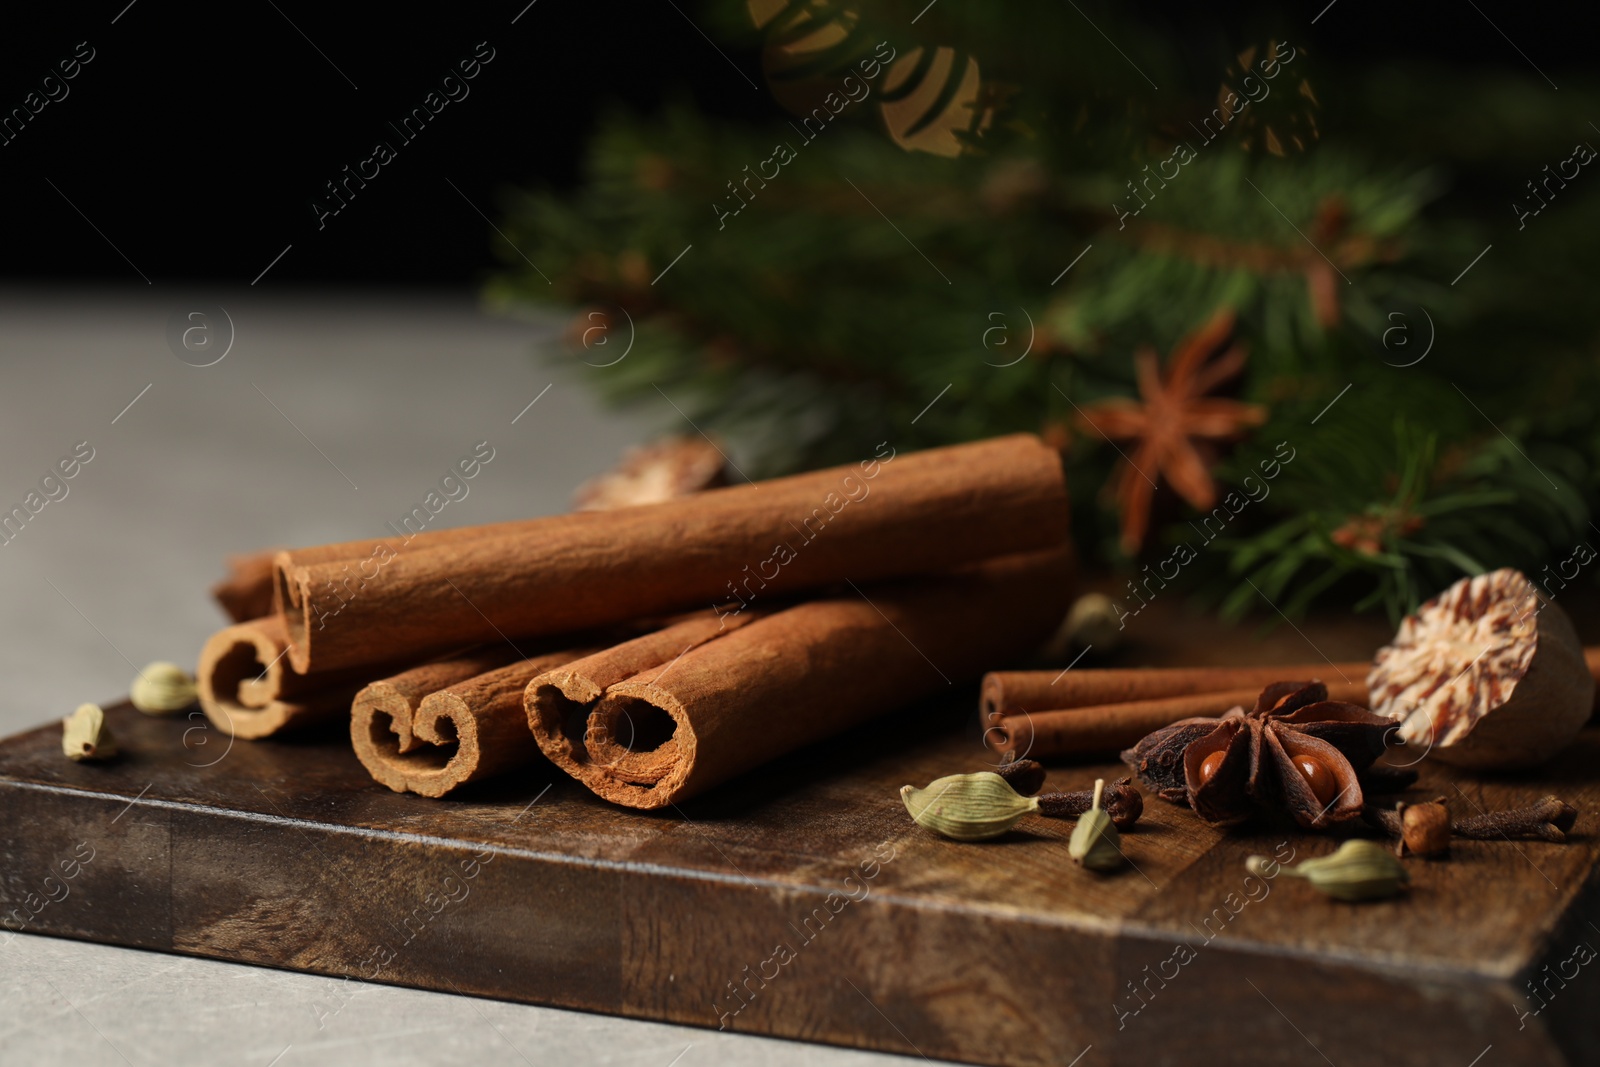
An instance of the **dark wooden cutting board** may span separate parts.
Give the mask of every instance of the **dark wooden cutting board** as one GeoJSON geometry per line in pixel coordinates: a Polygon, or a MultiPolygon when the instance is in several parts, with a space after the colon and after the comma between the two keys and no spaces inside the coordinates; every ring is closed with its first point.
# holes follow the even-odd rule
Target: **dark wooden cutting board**
{"type": "MultiPolygon", "coordinates": [[[[1157,799],[1123,845],[1134,865],[1105,878],[1074,868],[1065,852],[1070,825],[1032,818],[995,843],[952,844],[914,827],[899,803],[898,786],[986,766],[968,692],[913,710],[773,765],[684,806],[647,814],[610,807],[545,765],[442,802],[394,794],[370,781],[340,737],[230,745],[199,718],[151,719],[122,704],[108,713],[124,755],[106,766],[65,761],[54,724],[0,742],[0,909],[11,928],[352,978],[316,1010],[336,1015],[361,979],[955,1060],[997,1064],[1479,1064],[1593,1063],[1599,1055],[1600,966],[1582,965],[1600,939],[1595,885],[1600,730],[1593,729],[1539,778],[1476,779],[1429,766],[1416,798],[1444,794],[1458,811],[1513,806],[1556,791],[1582,812],[1570,844],[1461,841],[1447,861],[1408,861],[1414,883],[1404,899],[1358,905],[1330,902],[1294,880],[1246,881],[1249,853],[1319,855],[1334,847],[1328,839],[1270,827],[1221,835],[1157,799]]],[[[1052,768],[1050,788],[1079,788],[1118,766],[1052,768]]]]}

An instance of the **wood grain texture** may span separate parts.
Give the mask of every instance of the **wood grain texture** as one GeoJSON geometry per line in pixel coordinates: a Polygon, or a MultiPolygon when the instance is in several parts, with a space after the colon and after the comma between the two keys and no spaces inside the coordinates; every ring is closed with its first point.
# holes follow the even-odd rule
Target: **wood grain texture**
{"type": "MultiPolygon", "coordinates": [[[[1012,1065],[1197,1064],[1450,1065],[1507,1063],[1549,1065],[1596,1062],[1600,968],[1570,964],[1578,945],[1600,946],[1598,729],[1592,728],[1544,774],[1488,778],[1429,765],[1412,798],[1446,795],[1457,811],[1511,806],[1556,791],[1581,811],[1571,843],[1456,841],[1448,861],[1408,860],[1409,896],[1357,906],[1325,900],[1300,881],[1247,882],[1244,857],[1291,848],[1299,859],[1332,851],[1334,841],[1272,824],[1224,833],[1153,797],[1123,846],[1133,865],[1104,878],[1074,867],[1065,854],[1071,824],[1030,818],[995,843],[958,845],[912,825],[895,794],[899,785],[987,765],[966,689],[794,754],[676,807],[648,814],[611,807],[548,765],[469,785],[443,801],[396,794],[370,780],[342,737],[232,745],[215,733],[203,746],[190,721],[146,718],[121,705],[108,713],[125,756],[103,767],[63,761],[56,726],[0,741],[0,917],[15,928],[309,971],[969,1062],[1012,1065]],[[59,900],[46,901],[45,879],[80,842],[96,851],[59,900]],[[1526,998],[1528,980],[1550,981],[1543,1011],[1526,998]]],[[[1304,628],[1330,656],[1349,657],[1372,636],[1358,627],[1304,628]]],[[[1051,768],[1047,789],[1076,789],[1122,768],[1109,763],[1051,768]]],[[[312,1010],[336,1015],[349,997],[334,991],[312,1010]]],[[[1304,662],[1305,650],[1285,643],[1283,662],[1304,662]]],[[[1239,662],[1270,654],[1240,645],[1239,662]]],[[[1161,645],[1138,652],[1159,663],[1161,645]]]]}
{"type": "MultiPolygon", "coordinates": [[[[1557,765],[1555,788],[1583,811],[1573,844],[1458,841],[1448,862],[1413,861],[1410,898],[1363,906],[1330,903],[1297,882],[1249,887],[1243,857],[1290,846],[1303,858],[1333,846],[1287,827],[1225,837],[1159,800],[1124,842],[1133,867],[1104,879],[1072,867],[1064,852],[1070,825],[1033,819],[989,846],[948,843],[910,826],[894,787],[984,763],[973,737],[954,730],[908,752],[870,752],[895,736],[889,725],[870,728],[825,752],[810,750],[661,817],[622,812],[547,769],[467,790],[459,803],[398,796],[371,782],[342,743],[241,744],[210,769],[180,723],[115,709],[110,716],[128,756],[103,768],[65,763],[48,727],[0,745],[6,872],[0,910],[27,929],[304,970],[983,1063],[1062,1065],[1093,1044],[1091,1063],[1291,1062],[1311,1052],[1284,1016],[1336,1063],[1467,1063],[1491,1042],[1526,1063],[1579,1062],[1593,1035],[1562,1022],[1600,1004],[1600,977],[1581,970],[1536,1018],[1518,990],[1582,942],[1593,943],[1595,841],[1585,829],[1600,803],[1587,768],[1600,753],[1600,730],[1557,765]],[[97,850],[64,898],[31,915],[46,874],[80,840],[97,850]]],[[[1418,795],[1439,791],[1463,805],[1507,806],[1543,789],[1543,783],[1482,782],[1431,771],[1418,795]]],[[[1052,770],[1050,788],[1076,787],[1110,766],[1052,770]]]]}

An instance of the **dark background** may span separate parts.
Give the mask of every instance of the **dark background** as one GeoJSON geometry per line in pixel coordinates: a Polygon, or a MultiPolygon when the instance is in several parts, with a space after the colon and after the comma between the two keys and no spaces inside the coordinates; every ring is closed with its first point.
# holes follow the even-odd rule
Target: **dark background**
{"type": "MultiPolygon", "coordinates": [[[[176,6],[162,0],[117,1],[36,15],[0,40],[0,113],[7,113],[84,40],[97,54],[69,84],[68,97],[46,106],[0,154],[0,182],[8,209],[0,272],[15,280],[152,283],[192,280],[247,284],[291,244],[261,284],[324,282],[476,283],[494,264],[489,223],[513,188],[543,184],[570,186],[580,177],[583,149],[596,117],[613,105],[648,111],[669,96],[686,96],[713,116],[756,117],[778,113],[729,63],[762,84],[755,48],[724,43],[703,5],[690,0],[548,0],[357,9],[291,0],[250,0],[223,8],[176,6]],[[496,52],[462,101],[447,105],[415,141],[402,145],[389,128],[485,39],[496,52]],[[355,166],[380,138],[391,141],[399,155],[320,231],[310,205],[345,165],[355,166]],[[696,26],[716,37],[721,56],[696,26]]],[[[1421,57],[1470,69],[1530,72],[1530,59],[1559,84],[1565,74],[1594,71],[1595,12],[1486,0],[1409,4],[1314,0],[1310,4],[1257,9],[1150,3],[1124,6],[1185,41],[1224,40],[1263,25],[1294,35],[1324,61],[1370,63],[1421,57]],[[1526,60],[1488,20],[1515,39],[1526,60]]]]}

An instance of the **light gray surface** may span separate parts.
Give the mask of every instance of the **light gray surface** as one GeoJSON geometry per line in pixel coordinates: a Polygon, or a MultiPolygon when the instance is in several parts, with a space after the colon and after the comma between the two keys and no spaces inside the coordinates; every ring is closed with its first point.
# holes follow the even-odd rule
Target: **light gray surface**
{"type": "MultiPolygon", "coordinates": [[[[533,358],[536,344],[552,345],[556,325],[487,317],[463,294],[272,296],[250,291],[217,297],[155,288],[101,293],[0,291],[0,511],[19,503],[57,461],[87,440],[95,457],[0,550],[1,734],[61,716],[83,701],[121,698],[138,666],[159,658],[192,665],[204,636],[225,622],[205,593],[230,552],[373,536],[411,509],[455,460],[486,439],[496,452],[463,499],[440,512],[439,527],[559,512],[576,484],[613,464],[625,446],[677,425],[670,409],[626,419],[599,411],[576,375],[533,358]],[[222,362],[200,369],[176,359],[165,336],[170,312],[220,302],[234,323],[235,342],[222,362]]],[[[649,1067],[755,1064],[848,1067],[907,1062],[892,1057],[374,985],[361,985],[336,1016],[321,1022],[314,1006],[340,996],[338,980],[27,935],[0,934],[0,1061],[10,1064],[385,1064],[633,1064],[649,1067]]]]}

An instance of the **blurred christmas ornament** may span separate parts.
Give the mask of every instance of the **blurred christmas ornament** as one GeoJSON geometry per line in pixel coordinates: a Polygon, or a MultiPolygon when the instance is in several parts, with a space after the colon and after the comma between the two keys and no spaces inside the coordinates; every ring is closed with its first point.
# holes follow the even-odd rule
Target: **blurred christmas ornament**
{"type": "Polygon", "coordinates": [[[1261,150],[1278,157],[1305,152],[1320,136],[1315,115],[1320,106],[1309,81],[1298,68],[1281,84],[1271,79],[1286,71],[1283,64],[1304,56],[1304,48],[1295,49],[1271,40],[1263,50],[1253,45],[1239,53],[1226,69],[1218,93],[1217,112],[1225,123],[1238,129],[1239,144],[1247,151],[1261,150]]]}
{"type": "Polygon", "coordinates": [[[766,34],[761,61],[773,96],[788,110],[801,118],[803,136],[811,140],[836,116],[871,98],[892,141],[904,149],[951,157],[962,154],[968,138],[986,128],[1014,89],[985,86],[975,57],[962,50],[942,45],[915,46],[902,53],[889,41],[872,39],[856,10],[822,0],[796,3],[783,0],[746,0],[751,21],[766,34]]]}
{"type": "Polygon", "coordinates": [[[981,76],[976,58],[951,47],[916,48],[895,61],[885,78],[880,107],[889,136],[900,147],[948,157],[960,156],[965,146],[963,135],[973,135],[986,128],[993,115],[993,108],[980,105],[981,76]]]}

